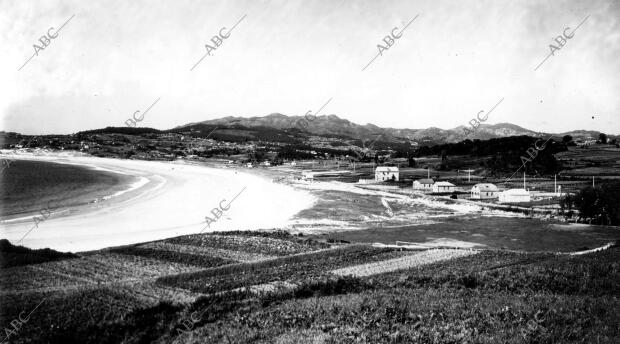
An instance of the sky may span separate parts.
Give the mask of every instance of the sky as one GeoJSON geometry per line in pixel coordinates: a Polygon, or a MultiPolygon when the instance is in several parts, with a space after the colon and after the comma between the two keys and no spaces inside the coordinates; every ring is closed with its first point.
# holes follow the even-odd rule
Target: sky
{"type": "Polygon", "coordinates": [[[446,1],[440,0],[418,1],[339,0],[241,1],[136,0],[128,1],[36,1],[0,0],[0,130],[32,134],[65,134],[110,126],[123,126],[139,110],[144,116],[137,126],[167,129],[188,123],[230,116],[303,115],[311,109],[314,113],[331,98],[320,114],[333,114],[356,123],[398,128],[452,128],[466,124],[482,110],[487,111],[502,100],[488,117],[486,124],[509,122],[535,131],[559,133],[582,128],[620,135],[620,1],[502,1],[446,1]],[[224,28],[225,33],[238,23],[221,45],[190,70],[207,52],[205,45],[224,28]],[[65,26],[35,55],[34,45],[49,31],[53,37],[64,22],[65,26]],[[553,41],[557,36],[570,32],[582,23],[563,47],[553,41]],[[400,36],[389,46],[382,40],[393,32],[400,36]],[[534,70],[551,52],[550,43],[559,47],[538,69],[534,70]],[[380,54],[366,69],[362,69],[382,50],[380,54]]]}

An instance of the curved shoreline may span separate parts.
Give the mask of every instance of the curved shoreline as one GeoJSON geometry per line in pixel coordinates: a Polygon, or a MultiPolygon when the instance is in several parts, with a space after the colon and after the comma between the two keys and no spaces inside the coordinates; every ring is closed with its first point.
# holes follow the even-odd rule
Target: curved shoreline
{"type": "MultiPolygon", "coordinates": [[[[281,228],[286,227],[291,217],[314,203],[315,199],[308,193],[283,185],[273,183],[267,178],[230,169],[208,167],[186,163],[182,161],[169,162],[113,159],[83,156],[20,156],[15,158],[44,161],[54,158],[58,162],[111,170],[140,178],[133,186],[108,198],[61,216],[52,215],[26,236],[20,244],[32,248],[42,248],[47,247],[58,250],[77,252],[162,239],[180,235],[197,233],[206,226],[205,217],[224,200],[228,202],[245,186],[245,191],[230,206],[206,231],[247,230],[281,228]]],[[[2,225],[2,237],[15,243],[32,227],[33,221],[17,221],[2,225]]]]}
{"type": "MultiPolygon", "coordinates": [[[[72,190],[66,193],[60,191],[58,187],[54,182],[44,183],[40,186],[43,190],[39,192],[41,199],[48,199],[43,207],[39,205],[35,207],[34,201],[23,210],[6,212],[7,208],[3,207],[3,212],[0,217],[0,224],[8,224],[23,221],[32,221],[35,216],[40,216],[40,211],[50,211],[57,215],[67,213],[77,209],[86,209],[91,204],[116,197],[142,186],[149,181],[143,177],[137,178],[133,177],[117,169],[102,168],[88,164],[78,164],[71,162],[46,159],[42,159],[38,156],[22,156],[17,160],[42,163],[34,166],[44,171],[47,166],[68,165],[75,167],[79,178],[85,178],[74,185],[70,183],[66,185],[72,190]]],[[[55,174],[75,171],[71,169],[67,171],[56,171],[55,174]]],[[[16,199],[17,204],[22,203],[23,199],[16,199]]],[[[26,171],[27,167],[22,167],[22,171],[26,171]]],[[[67,179],[59,181],[64,184],[67,179]]],[[[18,185],[22,180],[15,181],[18,185]]],[[[8,190],[7,194],[15,190],[8,190]]]]}

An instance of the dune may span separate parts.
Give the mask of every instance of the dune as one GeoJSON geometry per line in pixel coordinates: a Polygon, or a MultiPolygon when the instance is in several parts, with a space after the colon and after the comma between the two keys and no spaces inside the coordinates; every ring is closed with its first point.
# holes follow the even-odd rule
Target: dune
{"type": "Polygon", "coordinates": [[[308,192],[297,190],[289,186],[271,182],[269,178],[252,174],[240,169],[207,167],[182,161],[168,162],[111,159],[63,154],[43,156],[29,155],[10,156],[15,159],[41,160],[78,165],[134,176],[135,180],[129,184],[124,192],[119,192],[90,205],[74,209],[53,209],[50,216],[35,227],[31,217],[3,221],[1,237],[16,243],[29,231],[19,244],[31,248],[41,248],[48,247],[56,250],[77,252],[162,239],[182,235],[218,231],[270,229],[285,228],[297,212],[312,206],[316,199],[308,192]],[[215,220],[207,228],[206,215],[215,220]],[[227,210],[211,211],[220,206],[227,210]],[[220,217],[214,216],[221,211],[220,217]]]}

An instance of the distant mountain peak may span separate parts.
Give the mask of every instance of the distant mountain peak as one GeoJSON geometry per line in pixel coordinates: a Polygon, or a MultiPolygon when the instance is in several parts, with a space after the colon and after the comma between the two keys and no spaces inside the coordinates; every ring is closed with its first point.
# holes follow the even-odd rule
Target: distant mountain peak
{"type": "MultiPolygon", "coordinates": [[[[207,125],[243,127],[248,129],[257,128],[269,128],[281,131],[281,135],[291,135],[290,130],[296,129],[298,133],[303,131],[307,135],[312,135],[363,140],[376,139],[377,134],[381,134],[380,141],[391,142],[413,142],[436,143],[457,142],[467,139],[473,140],[478,139],[483,140],[502,137],[527,135],[532,136],[537,136],[541,134],[511,123],[482,124],[474,129],[469,125],[461,125],[452,129],[443,129],[436,127],[430,127],[425,129],[391,128],[383,128],[370,123],[363,125],[358,124],[332,114],[314,117],[296,116],[289,116],[279,113],[272,113],[266,116],[242,117],[230,116],[189,124],[175,128],[175,130],[182,129],[191,125],[207,125]]],[[[573,133],[579,137],[577,130],[569,133],[557,134],[562,135],[573,133]]],[[[591,131],[583,131],[590,135],[595,135],[591,131]]]]}

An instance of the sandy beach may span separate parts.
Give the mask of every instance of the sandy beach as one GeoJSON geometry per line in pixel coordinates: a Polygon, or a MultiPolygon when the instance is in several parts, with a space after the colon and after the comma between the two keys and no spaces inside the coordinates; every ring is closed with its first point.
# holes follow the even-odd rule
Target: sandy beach
{"type": "Polygon", "coordinates": [[[274,183],[268,178],[232,168],[217,168],[201,166],[180,161],[170,162],[109,159],[67,154],[41,155],[21,154],[10,158],[46,161],[78,165],[134,176],[134,180],[124,191],[113,193],[96,203],[77,209],[52,209],[52,215],[35,227],[31,216],[2,222],[2,237],[17,243],[30,229],[31,231],[19,244],[32,248],[50,248],[58,250],[76,252],[162,239],[181,235],[215,231],[273,229],[286,227],[293,216],[314,203],[315,199],[310,193],[298,190],[286,185],[274,183]],[[212,210],[221,204],[227,210],[206,229],[205,215],[215,220],[212,210]]]}

